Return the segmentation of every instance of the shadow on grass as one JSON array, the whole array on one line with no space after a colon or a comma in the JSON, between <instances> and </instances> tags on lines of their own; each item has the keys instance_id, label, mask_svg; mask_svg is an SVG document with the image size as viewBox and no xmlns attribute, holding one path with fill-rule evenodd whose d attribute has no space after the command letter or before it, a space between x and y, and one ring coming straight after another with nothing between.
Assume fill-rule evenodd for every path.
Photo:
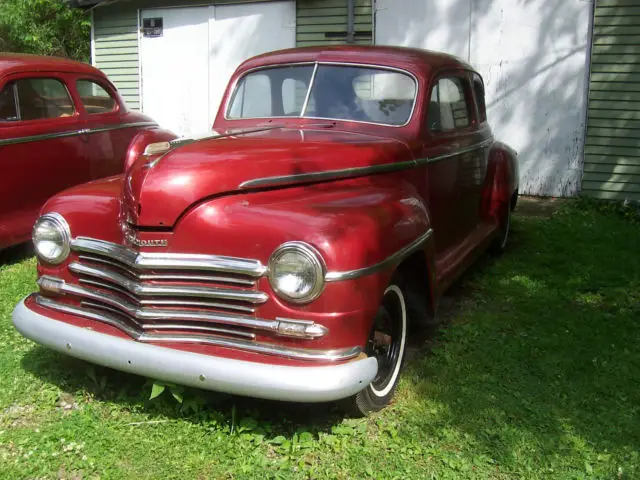
<instances>
[{"instance_id":1,"label":"shadow on grass","mask_svg":"<svg viewBox=\"0 0 640 480\"><path fill-rule=\"evenodd\" d=\"M474 451L497 462L503 472L510 468L521 472L534 463L574 462L566 468L575 469L575 458L596 451L606 465L640 463L636 449L640 441L640 391L636 380L640 377L640 321L640 259L636 246L637 230L616 219L575 216L557 219L515 218L510 250L498 259L485 255L450 291L445 306L445 326L438 333L438 340L429 339L410 360L398 401L390 413L399 423L398 436L443 447L470 444ZM23 357L23 367L44 381L76 396L91 395L102 402L113 403L151 418L177 418L196 423L214 419L220 424L237 425L246 417L258 422L268 436L291 435L297 431L328 432L344 418L333 404L299 404L265 401L189 389L184 398L201 397L204 405L197 412L183 413L166 393L157 401L147 401L151 388L143 378L97 367L36 346ZM85 371L94 367L99 382L104 376L106 388L100 388Z\"/></svg>"},{"instance_id":2,"label":"shadow on grass","mask_svg":"<svg viewBox=\"0 0 640 480\"><path fill-rule=\"evenodd\" d=\"M301 429L311 433L330 432L332 426L341 422L344 416L334 403L305 404L273 401L232 395L186 387L184 394L185 405L195 403L197 409L184 408L166 391L158 398L149 401L152 384L151 380L135 375L99 366L59 353L38 345L25 354L22 360L22 367L46 383L55 385L75 398L90 396L101 402L117 404L127 410L145 414L149 420L171 418L196 423L201 423L213 420L237 428L243 418L250 418L260 424L270 436L290 436Z\"/></svg>"},{"instance_id":3,"label":"shadow on grass","mask_svg":"<svg viewBox=\"0 0 640 480\"><path fill-rule=\"evenodd\" d=\"M15 264L20 262L34 255L33 246L31 242L21 244L17 245L4 249L0 249L0 266L6 266Z\"/></svg>"},{"instance_id":4,"label":"shadow on grass","mask_svg":"<svg viewBox=\"0 0 640 480\"><path fill-rule=\"evenodd\" d=\"M527 223L527 237L516 235L510 251L498 263L483 259L473 274L461 283L464 294L449 326L444 329L431 355L419 358L409 369L417 381L409 386L410 395L419 402L429 398L440 406L437 415L426 413L417 422L428 436L443 438L443 432L454 430L472 438L479 451L498 461L499 465L520 468L531 458L557 459L577 453L602 452L603 464L613 456L618 465L627 465L624 478L638 472L640 435L640 355L637 347L640 342L640 256L637 251L638 228L612 218L587 215L553 221L530 218L517 220L517 229ZM587 465L579 474L588 473L595 466Z\"/></svg>"}]
</instances>

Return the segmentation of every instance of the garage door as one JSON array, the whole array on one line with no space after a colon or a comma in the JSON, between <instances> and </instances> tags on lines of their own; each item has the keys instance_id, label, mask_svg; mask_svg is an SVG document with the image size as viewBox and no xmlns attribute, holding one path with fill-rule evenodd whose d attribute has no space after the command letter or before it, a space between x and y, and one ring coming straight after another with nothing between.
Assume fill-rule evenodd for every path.
<instances>
[{"instance_id":1,"label":"garage door","mask_svg":"<svg viewBox=\"0 0 640 480\"><path fill-rule=\"evenodd\" d=\"M238 64L247 58L268 51L295 46L295 3L288 1L231 5L142 10L142 26L155 25L155 29L148 28L142 36L140 46L142 90L142 110L164 126L181 135L199 134L210 130L228 80Z\"/></svg>"}]
</instances>

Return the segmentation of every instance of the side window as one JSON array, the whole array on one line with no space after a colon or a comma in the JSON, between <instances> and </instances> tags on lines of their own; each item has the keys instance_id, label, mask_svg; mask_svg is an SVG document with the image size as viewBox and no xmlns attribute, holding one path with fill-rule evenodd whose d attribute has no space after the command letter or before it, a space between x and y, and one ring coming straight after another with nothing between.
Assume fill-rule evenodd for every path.
<instances>
[{"instance_id":1,"label":"side window","mask_svg":"<svg viewBox=\"0 0 640 480\"><path fill-rule=\"evenodd\" d=\"M117 108L117 101L111 96L109 92L96 82L89 80L77 80L76 86L83 105L88 114L96 114L105 113L113 111Z\"/></svg>"},{"instance_id":2,"label":"side window","mask_svg":"<svg viewBox=\"0 0 640 480\"><path fill-rule=\"evenodd\" d=\"M453 77L447 77L439 80L437 84L433 87L428 110L428 122L430 131L446 131L468 127L470 120L469 109L465 97L463 84L460 78Z\"/></svg>"},{"instance_id":3,"label":"side window","mask_svg":"<svg viewBox=\"0 0 640 480\"><path fill-rule=\"evenodd\" d=\"M487 121L485 98L485 91L483 82L480 76L474 73L473 76L473 87L479 114L479 119L480 123Z\"/></svg>"},{"instance_id":4,"label":"side window","mask_svg":"<svg viewBox=\"0 0 640 480\"><path fill-rule=\"evenodd\" d=\"M17 121L19 118L16 105L16 99L15 82L9 82L0 92L0 122L4 122Z\"/></svg>"},{"instance_id":5,"label":"side window","mask_svg":"<svg viewBox=\"0 0 640 480\"><path fill-rule=\"evenodd\" d=\"M64 84L59 80L51 78L32 78L28 79L21 79L16 81L18 98L18 115L20 120L30 120L65 117L73 115L75 111L74 105Z\"/></svg>"}]
</instances>

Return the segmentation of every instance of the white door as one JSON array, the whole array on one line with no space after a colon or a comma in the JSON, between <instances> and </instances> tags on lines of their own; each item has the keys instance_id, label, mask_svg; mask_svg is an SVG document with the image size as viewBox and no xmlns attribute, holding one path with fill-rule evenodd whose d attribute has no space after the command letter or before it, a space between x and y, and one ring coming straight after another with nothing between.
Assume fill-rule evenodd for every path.
<instances>
[{"instance_id":1,"label":"white door","mask_svg":"<svg viewBox=\"0 0 640 480\"><path fill-rule=\"evenodd\" d=\"M207 130L209 123L208 98L209 52L208 42L209 36L209 12L213 7L203 7L159 9L146 10L142 12L142 19L162 18L163 26L162 35L155 37L142 36L140 52L141 70L142 110L162 126L181 135Z\"/></svg>"},{"instance_id":2,"label":"white door","mask_svg":"<svg viewBox=\"0 0 640 480\"><path fill-rule=\"evenodd\" d=\"M142 18L163 18L163 34L159 37L141 37L142 90L142 109L162 126L182 135L198 134L210 130L226 86L232 73L240 63L249 57L270 51L295 46L295 1L281 1L202 7L143 10Z\"/></svg>"}]
</instances>

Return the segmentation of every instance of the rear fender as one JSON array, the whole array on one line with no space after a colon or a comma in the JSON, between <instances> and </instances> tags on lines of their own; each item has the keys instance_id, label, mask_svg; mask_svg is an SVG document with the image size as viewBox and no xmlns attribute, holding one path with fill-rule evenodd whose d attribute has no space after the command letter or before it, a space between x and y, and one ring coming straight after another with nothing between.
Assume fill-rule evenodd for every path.
<instances>
[{"instance_id":1,"label":"rear fender","mask_svg":"<svg viewBox=\"0 0 640 480\"><path fill-rule=\"evenodd\" d=\"M482 210L481 215L484 220L498 223L505 205L509 204L514 193L518 190L519 182L519 171L517 161L517 153L507 145L500 142L495 142L491 148L489 155L487 175L483 192L482 201Z\"/></svg>"}]
</instances>

